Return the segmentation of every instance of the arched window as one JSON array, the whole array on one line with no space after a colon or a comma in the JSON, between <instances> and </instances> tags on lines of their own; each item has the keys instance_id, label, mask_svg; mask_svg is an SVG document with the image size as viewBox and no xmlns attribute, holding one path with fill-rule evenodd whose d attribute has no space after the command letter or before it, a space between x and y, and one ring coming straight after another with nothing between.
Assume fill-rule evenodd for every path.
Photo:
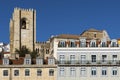
<instances>
[{"instance_id":1,"label":"arched window","mask_svg":"<svg viewBox=\"0 0 120 80\"><path fill-rule=\"evenodd\" d=\"M26 21L27 19L26 18L22 18L21 21L21 29L26 29Z\"/></svg>"}]
</instances>

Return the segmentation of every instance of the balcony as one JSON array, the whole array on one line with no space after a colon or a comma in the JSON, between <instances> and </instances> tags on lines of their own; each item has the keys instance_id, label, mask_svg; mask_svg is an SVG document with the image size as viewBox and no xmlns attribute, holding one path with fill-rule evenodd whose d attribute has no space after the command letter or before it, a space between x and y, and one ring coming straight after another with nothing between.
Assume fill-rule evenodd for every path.
<instances>
[{"instance_id":1,"label":"balcony","mask_svg":"<svg viewBox=\"0 0 120 80\"><path fill-rule=\"evenodd\" d=\"M71 65L80 66L90 66L94 65L92 66L97 65L95 66L99 65L98 66L100 65L109 66L115 66L120 65L120 60L112 61L114 60L104 60L106 61L98 60L93 62L90 60L81 61L79 60L69 61L71 60L63 60L65 61L61 60L63 61L57 61L57 64L60 66L66 66L70 65L73 66Z\"/></svg>"}]
</instances>

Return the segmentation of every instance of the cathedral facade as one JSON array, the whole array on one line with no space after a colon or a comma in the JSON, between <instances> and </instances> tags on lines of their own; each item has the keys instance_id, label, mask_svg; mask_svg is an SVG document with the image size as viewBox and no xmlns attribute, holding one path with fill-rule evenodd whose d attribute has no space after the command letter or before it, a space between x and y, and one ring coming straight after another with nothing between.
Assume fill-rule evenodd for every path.
<instances>
[{"instance_id":1,"label":"cathedral facade","mask_svg":"<svg viewBox=\"0 0 120 80\"><path fill-rule=\"evenodd\" d=\"M32 9L25 9L15 8L11 19L10 22L10 49L11 53L14 53L15 51L15 49L20 49L22 47L26 47L30 49L32 52L35 48L36 36L36 11Z\"/></svg>"}]
</instances>

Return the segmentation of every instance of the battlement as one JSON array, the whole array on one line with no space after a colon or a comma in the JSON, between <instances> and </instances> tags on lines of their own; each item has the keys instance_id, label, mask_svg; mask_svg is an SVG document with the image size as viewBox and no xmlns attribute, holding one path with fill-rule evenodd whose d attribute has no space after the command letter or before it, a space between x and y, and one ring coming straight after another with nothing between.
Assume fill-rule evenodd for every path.
<instances>
[{"instance_id":1,"label":"battlement","mask_svg":"<svg viewBox=\"0 0 120 80\"><path fill-rule=\"evenodd\" d=\"M46 44L46 42L41 42L37 41L36 44Z\"/></svg>"},{"instance_id":2,"label":"battlement","mask_svg":"<svg viewBox=\"0 0 120 80\"><path fill-rule=\"evenodd\" d=\"M13 11L19 10L31 12L32 10L32 12L35 11L37 11L32 8L26 9L17 7L13 9L15 10Z\"/></svg>"}]
</instances>

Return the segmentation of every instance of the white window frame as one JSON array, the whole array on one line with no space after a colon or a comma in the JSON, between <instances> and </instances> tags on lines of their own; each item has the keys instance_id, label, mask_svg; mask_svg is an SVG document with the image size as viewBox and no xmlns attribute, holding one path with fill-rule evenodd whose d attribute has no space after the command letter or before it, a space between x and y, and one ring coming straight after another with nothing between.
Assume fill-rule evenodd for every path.
<instances>
[{"instance_id":1,"label":"white window frame","mask_svg":"<svg viewBox=\"0 0 120 80\"><path fill-rule=\"evenodd\" d=\"M94 62L92 63L96 62L96 58L98 56L95 55L91 55L91 62ZM92 56L96 56L94 57Z\"/></svg>"},{"instance_id":2,"label":"white window frame","mask_svg":"<svg viewBox=\"0 0 120 80\"><path fill-rule=\"evenodd\" d=\"M107 68L102 68L101 73L102 76L107 76Z\"/></svg>"},{"instance_id":3,"label":"white window frame","mask_svg":"<svg viewBox=\"0 0 120 80\"><path fill-rule=\"evenodd\" d=\"M112 76L117 76L118 74L118 69L116 68L112 68Z\"/></svg>"},{"instance_id":4,"label":"white window frame","mask_svg":"<svg viewBox=\"0 0 120 80\"><path fill-rule=\"evenodd\" d=\"M8 76L8 70L3 70L3 76Z\"/></svg>"},{"instance_id":5,"label":"white window frame","mask_svg":"<svg viewBox=\"0 0 120 80\"><path fill-rule=\"evenodd\" d=\"M101 56L102 58L102 63L106 63L107 62L107 55L106 54ZM105 56L106 56L106 57L102 57Z\"/></svg>"},{"instance_id":6,"label":"white window frame","mask_svg":"<svg viewBox=\"0 0 120 80\"><path fill-rule=\"evenodd\" d=\"M60 77L61 76L65 76L65 68L64 67L60 67L59 72Z\"/></svg>"},{"instance_id":7,"label":"white window frame","mask_svg":"<svg viewBox=\"0 0 120 80\"><path fill-rule=\"evenodd\" d=\"M97 74L97 69L95 68L91 68L91 76L96 76Z\"/></svg>"},{"instance_id":8,"label":"white window frame","mask_svg":"<svg viewBox=\"0 0 120 80\"><path fill-rule=\"evenodd\" d=\"M54 69L49 69L49 76L54 76Z\"/></svg>"},{"instance_id":9,"label":"white window frame","mask_svg":"<svg viewBox=\"0 0 120 80\"><path fill-rule=\"evenodd\" d=\"M30 69L25 69L25 76L30 76Z\"/></svg>"},{"instance_id":10,"label":"white window frame","mask_svg":"<svg viewBox=\"0 0 120 80\"><path fill-rule=\"evenodd\" d=\"M42 70L41 69L37 69L37 76L42 76Z\"/></svg>"},{"instance_id":11,"label":"white window frame","mask_svg":"<svg viewBox=\"0 0 120 80\"><path fill-rule=\"evenodd\" d=\"M70 55L70 60L71 64L74 64L75 62L75 55Z\"/></svg>"},{"instance_id":12,"label":"white window frame","mask_svg":"<svg viewBox=\"0 0 120 80\"><path fill-rule=\"evenodd\" d=\"M80 63L85 64L86 62L86 55L82 54L84 55L80 55Z\"/></svg>"},{"instance_id":13,"label":"white window frame","mask_svg":"<svg viewBox=\"0 0 120 80\"><path fill-rule=\"evenodd\" d=\"M115 62L117 62L117 57L119 56L115 55L112 55L112 60L113 64ZM116 57L115 58L115 56L116 56Z\"/></svg>"},{"instance_id":14,"label":"white window frame","mask_svg":"<svg viewBox=\"0 0 120 80\"><path fill-rule=\"evenodd\" d=\"M15 69L14 72L14 76L19 76L19 70L17 69ZM17 70L18 72L16 72Z\"/></svg>"},{"instance_id":15,"label":"white window frame","mask_svg":"<svg viewBox=\"0 0 120 80\"><path fill-rule=\"evenodd\" d=\"M65 55L59 55L59 58L60 64L64 64L65 62Z\"/></svg>"},{"instance_id":16,"label":"white window frame","mask_svg":"<svg viewBox=\"0 0 120 80\"><path fill-rule=\"evenodd\" d=\"M86 68L85 67L81 67L80 70L80 76L85 77L86 75Z\"/></svg>"},{"instance_id":17,"label":"white window frame","mask_svg":"<svg viewBox=\"0 0 120 80\"><path fill-rule=\"evenodd\" d=\"M70 76L75 76L76 75L76 71L75 67L71 67L70 70Z\"/></svg>"},{"instance_id":18,"label":"white window frame","mask_svg":"<svg viewBox=\"0 0 120 80\"><path fill-rule=\"evenodd\" d=\"M25 64L31 64L31 59L29 59L25 58Z\"/></svg>"}]
</instances>

